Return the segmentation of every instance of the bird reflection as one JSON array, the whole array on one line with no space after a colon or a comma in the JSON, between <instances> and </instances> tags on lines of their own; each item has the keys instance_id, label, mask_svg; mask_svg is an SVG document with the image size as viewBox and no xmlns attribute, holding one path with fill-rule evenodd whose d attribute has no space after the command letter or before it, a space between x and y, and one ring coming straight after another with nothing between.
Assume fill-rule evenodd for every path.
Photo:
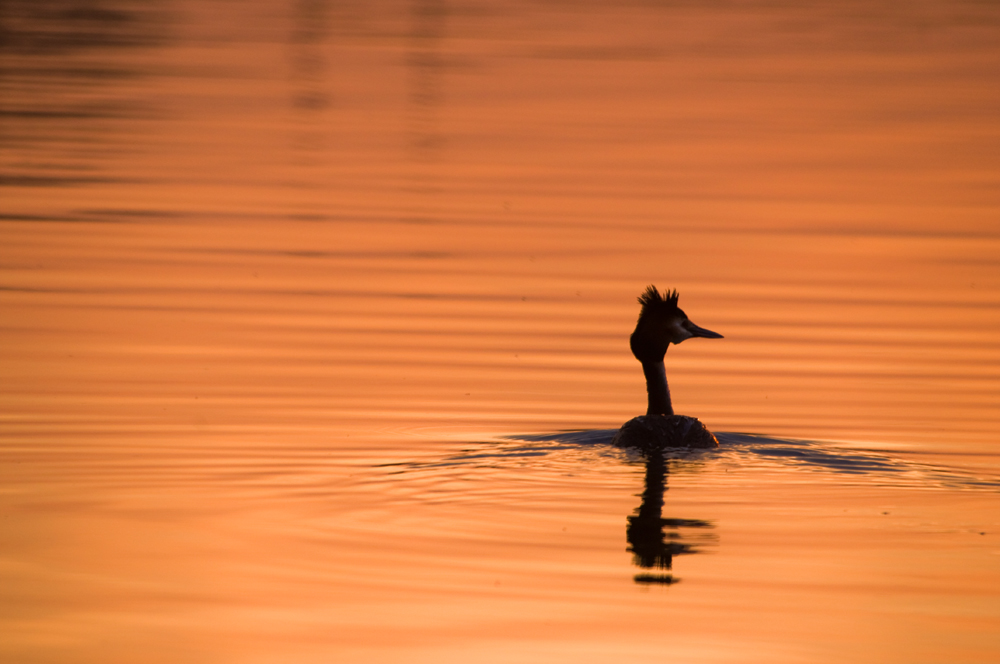
<instances>
[{"instance_id":1,"label":"bird reflection","mask_svg":"<svg viewBox=\"0 0 1000 664\"><path fill-rule=\"evenodd\" d=\"M671 574L674 556L700 552L695 546L682 540L681 529L694 528L713 528L709 521L695 519L663 518L662 514L668 469L666 460L661 452L653 451L645 455L645 484L641 503L635 513L627 518L626 536L629 546L628 550L633 554L633 563L644 570L656 570L639 574L634 577L635 583L670 585L680 580Z\"/></svg>"}]
</instances>

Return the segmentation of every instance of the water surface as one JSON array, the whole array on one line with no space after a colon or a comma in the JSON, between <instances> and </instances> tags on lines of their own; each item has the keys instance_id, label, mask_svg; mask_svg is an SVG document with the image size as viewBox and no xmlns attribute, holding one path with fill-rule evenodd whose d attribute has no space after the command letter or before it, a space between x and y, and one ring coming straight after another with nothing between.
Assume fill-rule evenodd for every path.
<instances>
[{"instance_id":1,"label":"water surface","mask_svg":"<svg viewBox=\"0 0 1000 664\"><path fill-rule=\"evenodd\" d=\"M222 661L616 661L630 655L717 662L993 662L1000 656L1000 508L1000 260L1000 10L976 2L675 4L386 2L48 2L6 2L0 51L0 549L0 653L13 662ZM725 340L691 340L667 353L674 406L719 432L721 449L654 462L607 445L608 433L644 406L642 375L626 344L646 284L679 289L687 314Z\"/></svg>"}]
</instances>

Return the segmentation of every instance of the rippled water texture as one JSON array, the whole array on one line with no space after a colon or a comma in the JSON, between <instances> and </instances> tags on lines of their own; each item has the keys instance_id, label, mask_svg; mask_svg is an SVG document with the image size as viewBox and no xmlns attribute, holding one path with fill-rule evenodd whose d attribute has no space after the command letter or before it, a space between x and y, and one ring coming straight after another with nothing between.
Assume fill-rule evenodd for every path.
<instances>
[{"instance_id":1,"label":"rippled water texture","mask_svg":"<svg viewBox=\"0 0 1000 664\"><path fill-rule=\"evenodd\" d=\"M627 3L40 0L4 0L0 23L0 660L15 662L618 662L629 655L685 662L998 662L1000 655L1000 5L979 2ZM679 289L681 308L724 340L693 339L670 349L665 360L676 410L698 417L719 435L720 449L651 459L608 445L615 428L645 407L643 376L627 345L646 284Z\"/></svg>"}]
</instances>

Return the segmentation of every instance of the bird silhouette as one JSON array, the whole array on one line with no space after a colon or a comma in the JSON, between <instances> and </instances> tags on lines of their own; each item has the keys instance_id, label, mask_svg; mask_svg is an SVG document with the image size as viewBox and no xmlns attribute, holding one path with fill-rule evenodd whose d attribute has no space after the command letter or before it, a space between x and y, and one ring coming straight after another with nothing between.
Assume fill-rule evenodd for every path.
<instances>
[{"instance_id":1,"label":"bird silhouette","mask_svg":"<svg viewBox=\"0 0 1000 664\"><path fill-rule=\"evenodd\" d=\"M634 447L647 451L678 447L705 448L719 446L716 438L698 419L674 414L665 372L664 357L670 343L678 344L692 337L723 338L721 334L700 327L692 322L678 306L677 290L660 292L651 284L639 297L638 301L642 306L636 327L630 338L630 347L634 356L641 362L646 381L648 400L647 414L634 418L623 425L613 438L613 444L623 447Z\"/></svg>"}]
</instances>

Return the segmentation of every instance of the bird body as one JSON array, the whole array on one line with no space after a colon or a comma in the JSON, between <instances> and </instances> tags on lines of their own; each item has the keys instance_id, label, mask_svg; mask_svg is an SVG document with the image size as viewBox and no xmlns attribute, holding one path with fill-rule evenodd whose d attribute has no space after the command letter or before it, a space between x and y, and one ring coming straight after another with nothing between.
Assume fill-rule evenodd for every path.
<instances>
[{"instance_id":1,"label":"bird body","mask_svg":"<svg viewBox=\"0 0 1000 664\"><path fill-rule=\"evenodd\" d=\"M712 448L718 446L718 441L702 422L696 418L680 415L663 415L655 414L635 417L624 424L614 436L612 444L621 447L630 447L637 448L645 452L661 449L678 447L691 448Z\"/></svg>"},{"instance_id":2,"label":"bird body","mask_svg":"<svg viewBox=\"0 0 1000 664\"><path fill-rule=\"evenodd\" d=\"M677 344L692 337L723 338L719 334L695 325L677 305L678 295L676 291L665 291L662 295L652 284L637 298L642 307L635 330L630 338L630 347L635 357L641 362L647 385L648 405L646 415L634 418L621 427L613 439L613 444L623 447L636 447L645 451L676 447L708 448L718 446L718 441L698 419L674 414L666 377L664 359L669 343Z\"/></svg>"}]
</instances>

